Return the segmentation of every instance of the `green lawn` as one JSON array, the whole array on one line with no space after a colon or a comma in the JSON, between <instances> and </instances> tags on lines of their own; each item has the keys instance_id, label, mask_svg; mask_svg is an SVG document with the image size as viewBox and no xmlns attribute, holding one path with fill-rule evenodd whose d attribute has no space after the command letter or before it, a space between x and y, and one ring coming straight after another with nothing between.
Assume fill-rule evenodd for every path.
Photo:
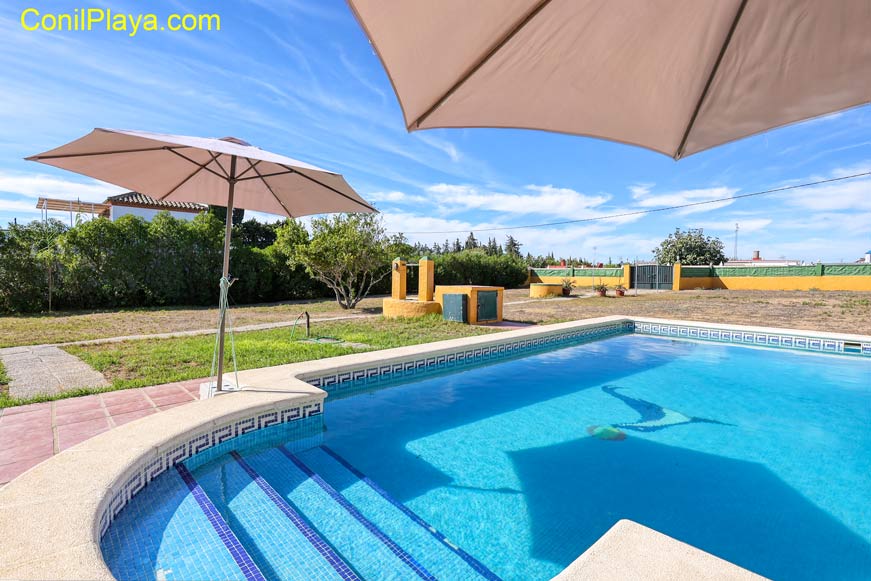
<instances>
[{"instance_id":1,"label":"green lawn","mask_svg":"<svg viewBox=\"0 0 871 581\"><path fill-rule=\"evenodd\" d=\"M0 364L0 400L5 396L10 379L6 373L5 367L1 361Z\"/></svg>"},{"instance_id":2,"label":"green lawn","mask_svg":"<svg viewBox=\"0 0 871 581\"><path fill-rule=\"evenodd\" d=\"M213 307L157 307L148 308L95 311L67 311L22 315L0 316L0 348L28 345L68 342L142 334L150 334L214 328L217 320L217 309ZM341 316L380 313L382 298L370 297L362 300L354 310L342 310L334 299L321 299L270 304L233 306L231 311L234 326L275 322L291 322L303 311L309 312L314 319Z\"/></svg>"},{"instance_id":3,"label":"green lawn","mask_svg":"<svg viewBox=\"0 0 871 581\"><path fill-rule=\"evenodd\" d=\"M357 348L335 344L316 344L300 342L298 332L295 340L290 341L290 330L286 328L235 334L235 345L239 369L250 369L316 359L363 351L395 347L490 333L496 330L443 321L438 315L414 319L385 319L378 317L363 320L314 323L312 327L313 336L335 338L350 342L367 344L369 348ZM209 375L214 344L214 336L198 336L151 340L142 340L108 344L75 346L64 348L70 353L80 358L104 374L115 389L144 386L205 377Z\"/></svg>"}]
</instances>

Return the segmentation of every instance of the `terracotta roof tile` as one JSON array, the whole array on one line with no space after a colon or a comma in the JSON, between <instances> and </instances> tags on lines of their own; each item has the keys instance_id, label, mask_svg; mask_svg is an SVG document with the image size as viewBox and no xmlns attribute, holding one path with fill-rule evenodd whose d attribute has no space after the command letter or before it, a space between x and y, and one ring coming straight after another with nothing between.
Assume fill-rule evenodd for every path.
<instances>
[{"instance_id":1,"label":"terracotta roof tile","mask_svg":"<svg viewBox=\"0 0 871 581\"><path fill-rule=\"evenodd\" d=\"M108 197L105 204L132 205L159 208L187 210L205 210L208 206L201 204L189 202L169 201L160 201L140 193L134 192L127 193Z\"/></svg>"}]
</instances>

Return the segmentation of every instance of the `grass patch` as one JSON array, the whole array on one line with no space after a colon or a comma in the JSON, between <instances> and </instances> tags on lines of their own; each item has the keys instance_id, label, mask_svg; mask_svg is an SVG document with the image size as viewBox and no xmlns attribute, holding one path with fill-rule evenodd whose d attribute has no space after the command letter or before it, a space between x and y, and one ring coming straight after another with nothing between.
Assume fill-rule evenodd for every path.
<instances>
[{"instance_id":1,"label":"grass patch","mask_svg":"<svg viewBox=\"0 0 871 581\"><path fill-rule=\"evenodd\" d=\"M151 308L61 312L0 317L0 348L29 345L59 343L130 335L149 334L214 328L218 310L214 307L156 307ZM355 310L342 310L333 299L321 299L309 301L296 301L273 304L234 306L232 312L234 326L272 322L293 321L302 311L308 311L312 316L321 318L346 315L353 315L380 312L381 298L372 297L364 299Z\"/></svg>"},{"instance_id":2,"label":"grass patch","mask_svg":"<svg viewBox=\"0 0 871 581\"><path fill-rule=\"evenodd\" d=\"M239 370L272 366L372 350L410 345L494 332L490 329L443 321L438 315L413 319L390 319L376 318L360 320L313 323L313 336L334 338L369 345L367 349L355 348L340 344L323 344L305 343L296 339L291 342L289 328L239 333L234 337ZM65 347L66 351L80 358L105 375L113 389L131 388L206 377L210 372L214 343L214 336L198 336Z\"/></svg>"},{"instance_id":3,"label":"grass patch","mask_svg":"<svg viewBox=\"0 0 871 581\"><path fill-rule=\"evenodd\" d=\"M10 379L7 374L5 367L1 361L0 364L0 400L8 395L8 386Z\"/></svg>"}]
</instances>

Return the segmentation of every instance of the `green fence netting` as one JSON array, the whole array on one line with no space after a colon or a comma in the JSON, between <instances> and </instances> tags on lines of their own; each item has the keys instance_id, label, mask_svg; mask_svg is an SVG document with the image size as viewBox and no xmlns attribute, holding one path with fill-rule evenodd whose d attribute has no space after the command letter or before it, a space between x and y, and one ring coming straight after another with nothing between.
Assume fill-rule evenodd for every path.
<instances>
[{"instance_id":1,"label":"green fence netting","mask_svg":"<svg viewBox=\"0 0 871 581\"><path fill-rule=\"evenodd\" d=\"M713 266L682 266L681 271L681 278L722 277L774 277L797 276L871 276L871 264L818 264L802 266L765 266L745 267Z\"/></svg>"},{"instance_id":2,"label":"green fence netting","mask_svg":"<svg viewBox=\"0 0 871 581\"><path fill-rule=\"evenodd\" d=\"M571 268L557 269L535 268L531 270L533 276L542 277L619 277L623 276L623 268Z\"/></svg>"}]
</instances>

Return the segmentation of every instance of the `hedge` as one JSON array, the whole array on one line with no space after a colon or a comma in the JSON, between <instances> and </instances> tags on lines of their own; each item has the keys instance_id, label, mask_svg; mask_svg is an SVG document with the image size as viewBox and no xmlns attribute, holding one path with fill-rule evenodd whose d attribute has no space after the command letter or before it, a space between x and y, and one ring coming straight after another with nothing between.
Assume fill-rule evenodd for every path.
<instances>
[{"instance_id":1,"label":"hedge","mask_svg":"<svg viewBox=\"0 0 871 581\"><path fill-rule=\"evenodd\" d=\"M129 214L115 221L97 218L69 228L57 220L10 226L8 230L0 231L0 313L28 313L48 310L50 294L52 310L197 305L216 305L222 262L224 222L212 213L202 213L190 221L175 218L164 211L149 222ZM234 226L230 273L238 279L231 289L232 303L245 304L334 296L326 286L310 277L302 267L290 268L288 261L292 236L273 236L278 229L245 223ZM524 283L527 276L526 264L519 258L507 255L490 256L481 250L468 250L434 257L436 284L474 284L515 287ZM380 293L389 292L390 280L389 275L371 292ZM409 288L416 288L416 269L409 269Z\"/></svg>"},{"instance_id":2,"label":"hedge","mask_svg":"<svg viewBox=\"0 0 871 581\"><path fill-rule=\"evenodd\" d=\"M115 221L96 219L67 228L57 221L15 225L0 233L0 312L36 312L48 309L50 274L52 309L88 309L188 305L215 305L217 301L217 283L221 274L224 227L220 219L209 213L200 214L191 222L160 213L150 223L129 214ZM231 290L232 301L241 304L329 296L325 287L305 274L302 268L290 269L285 252L276 244L264 249L239 244L234 236L230 271L238 280Z\"/></svg>"}]
</instances>

